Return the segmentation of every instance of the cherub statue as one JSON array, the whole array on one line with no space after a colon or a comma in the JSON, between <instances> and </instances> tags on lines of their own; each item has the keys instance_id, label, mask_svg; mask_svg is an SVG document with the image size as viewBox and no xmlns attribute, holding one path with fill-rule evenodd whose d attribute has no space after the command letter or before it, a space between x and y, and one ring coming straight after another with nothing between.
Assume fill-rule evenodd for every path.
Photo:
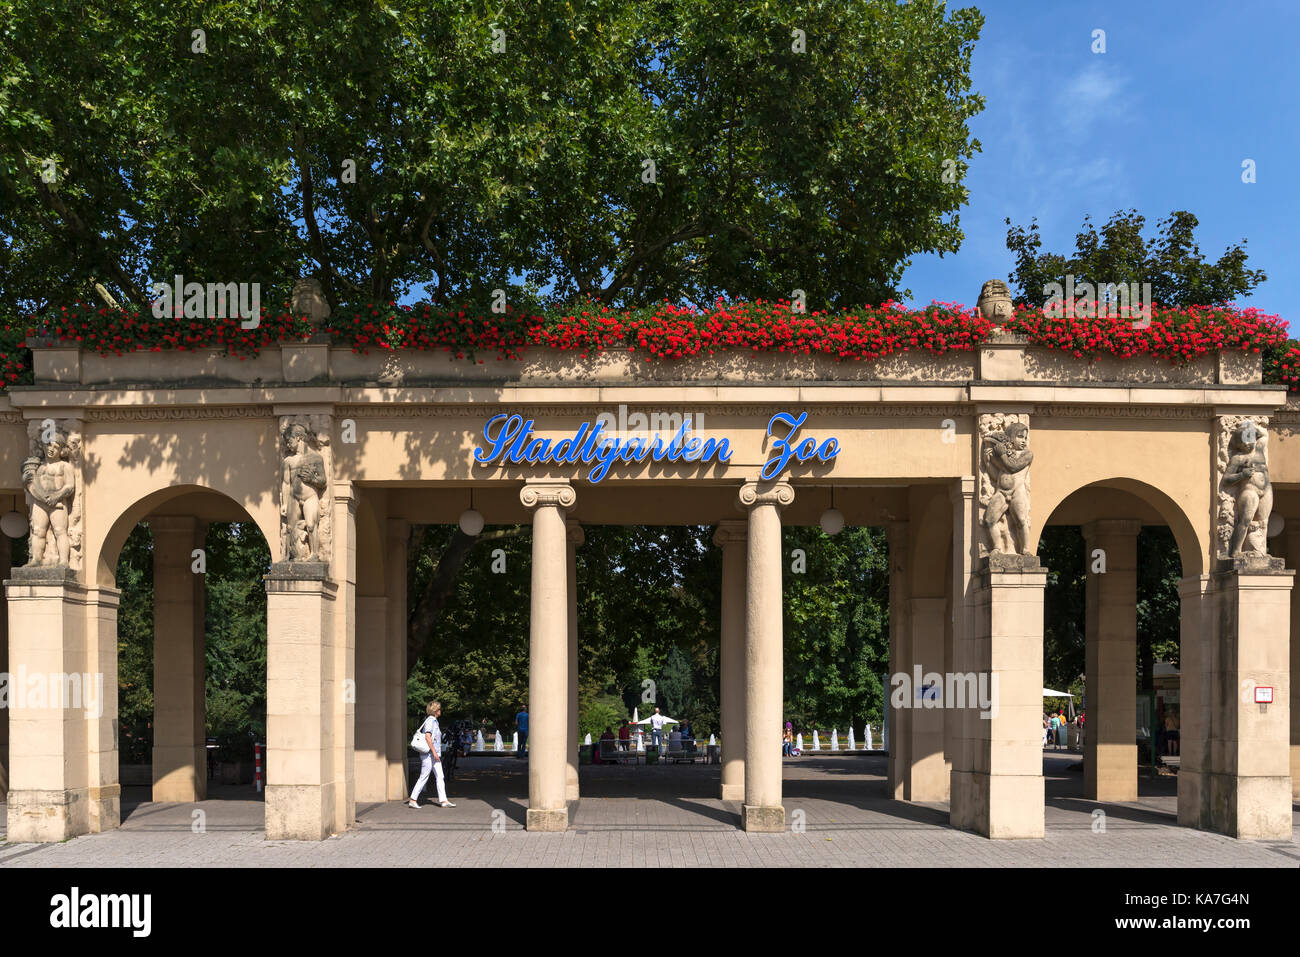
<instances>
[{"instance_id":1,"label":"cherub statue","mask_svg":"<svg viewBox=\"0 0 1300 957\"><path fill-rule=\"evenodd\" d=\"M1273 494L1265 451L1263 430L1252 421L1246 419L1233 431L1229 446L1229 458L1222 476L1224 491L1235 499L1235 514L1228 554L1235 556L1248 552L1261 555L1267 555L1267 528L1273 504Z\"/></svg>"},{"instance_id":2,"label":"cherub statue","mask_svg":"<svg viewBox=\"0 0 1300 957\"><path fill-rule=\"evenodd\" d=\"M41 454L31 456L23 462L22 473L25 489L32 499L30 551L29 565L52 565L73 566L73 527L76 507L77 481L76 469L71 460L72 450L66 431L55 431L48 441L37 440L36 445Z\"/></svg>"},{"instance_id":3,"label":"cherub statue","mask_svg":"<svg viewBox=\"0 0 1300 957\"><path fill-rule=\"evenodd\" d=\"M986 503L983 522L987 529L992 551L1009 554L1031 554L1027 549L1030 526L1030 508L1027 470L1033 459L1033 452L1027 449L1028 425L1013 421L1003 431L986 435L981 456L985 471L992 485L992 491Z\"/></svg>"},{"instance_id":4,"label":"cherub statue","mask_svg":"<svg viewBox=\"0 0 1300 957\"><path fill-rule=\"evenodd\" d=\"M328 483L323 456L309 445L308 431L303 425L295 423L286 428L284 435L286 453L282 466L281 499L281 514L287 537L287 561L322 561L319 532L322 500Z\"/></svg>"}]
</instances>

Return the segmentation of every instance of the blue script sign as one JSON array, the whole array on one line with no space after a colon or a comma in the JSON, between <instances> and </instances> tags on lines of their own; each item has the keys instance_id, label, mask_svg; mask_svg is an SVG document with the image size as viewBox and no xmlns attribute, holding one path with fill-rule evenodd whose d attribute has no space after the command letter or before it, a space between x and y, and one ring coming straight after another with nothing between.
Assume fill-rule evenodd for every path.
<instances>
[{"instance_id":1,"label":"blue script sign","mask_svg":"<svg viewBox=\"0 0 1300 957\"><path fill-rule=\"evenodd\" d=\"M599 484L614 463L642 463L649 459L654 462L729 463L732 452L728 438L703 440L691 434L691 421L689 417L667 442L657 431L652 437L634 436L627 438L606 434L604 422L584 422L574 435L554 440L533 435L534 421L512 413L498 413L485 423L482 434L487 446L474 449L474 460L483 467L498 461L503 464L582 464L592 466L587 480ZM807 412L796 416L779 412L768 422L767 435L772 436L773 425L780 423L788 429L784 436L775 438L772 453L759 476L766 481L779 476L792 460L803 463L815 457L819 462L829 462L839 454L839 443L833 436L820 443L810 436L799 440L795 437L806 421Z\"/></svg>"}]
</instances>

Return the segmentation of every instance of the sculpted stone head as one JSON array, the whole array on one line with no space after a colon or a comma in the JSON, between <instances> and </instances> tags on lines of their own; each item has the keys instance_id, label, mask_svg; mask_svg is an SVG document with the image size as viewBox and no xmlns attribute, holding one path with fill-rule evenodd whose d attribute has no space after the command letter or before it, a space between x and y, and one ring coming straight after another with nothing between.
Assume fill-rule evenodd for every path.
<instances>
[{"instance_id":1,"label":"sculpted stone head","mask_svg":"<svg viewBox=\"0 0 1300 957\"><path fill-rule=\"evenodd\" d=\"M1018 422L1014 422L1007 426L1005 433L1008 440L1017 451L1022 451L1027 447L1029 427L1026 424Z\"/></svg>"}]
</instances>

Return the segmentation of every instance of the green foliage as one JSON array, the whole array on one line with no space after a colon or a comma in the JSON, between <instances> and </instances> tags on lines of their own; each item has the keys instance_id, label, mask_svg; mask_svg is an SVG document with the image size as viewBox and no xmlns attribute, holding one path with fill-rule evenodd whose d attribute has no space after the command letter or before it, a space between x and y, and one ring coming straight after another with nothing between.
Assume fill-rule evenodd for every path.
<instances>
[{"instance_id":1,"label":"green foliage","mask_svg":"<svg viewBox=\"0 0 1300 957\"><path fill-rule=\"evenodd\" d=\"M1050 283L1065 284L1066 275L1073 275L1075 283L1090 282L1097 286L1098 301L1101 296L1100 286L1109 283L1151 283L1151 301L1164 306L1181 306L1223 304L1246 295L1268 277L1262 270L1246 269L1246 241L1230 246L1214 264L1205 260L1193 236L1199 220L1190 212L1176 211L1158 223L1156 238L1144 239L1145 217L1132 210L1116 212L1099 232L1087 216L1076 238L1076 251L1072 256L1040 252L1042 244L1036 219L1028 227L1008 225L1006 247L1016 254L1015 271L1009 276L1017 302L1042 305L1046 298L1044 287Z\"/></svg>"},{"instance_id":2,"label":"green foliage","mask_svg":"<svg viewBox=\"0 0 1300 957\"><path fill-rule=\"evenodd\" d=\"M579 739L584 739L586 734L590 735L595 743L607 728L617 733L622 721L630 717L621 699L613 695L601 695L579 704Z\"/></svg>"},{"instance_id":3,"label":"green foliage","mask_svg":"<svg viewBox=\"0 0 1300 957\"><path fill-rule=\"evenodd\" d=\"M152 282L179 272L192 280L261 282L263 302L283 302L293 275L316 273L332 303L396 299L425 286L439 302L486 299L493 287L510 288L511 301L524 302L551 283L558 296L711 301L716 294L775 297L803 287L813 305L899 298L898 283L910 255L957 250L966 161L979 149L966 124L984 103L969 91L970 56L983 20L975 8L948 12L939 0L831 4L801 0L665 0L651 4L561 0L499 6L443 0L392 0L384 4L232 2L195 8L134 0L78 6L74 16L33 0L0 0L0 324L82 298L143 308ZM807 52L792 51L792 24L807 32ZM505 52L493 52L490 26L504 28ZM656 162L655 183L641 180L646 158ZM194 52L196 28L205 31L206 53Z\"/></svg>"},{"instance_id":4,"label":"green foliage","mask_svg":"<svg viewBox=\"0 0 1300 957\"><path fill-rule=\"evenodd\" d=\"M266 741L266 594L262 576L270 569L270 551L258 528L250 523L215 523L209 527L205 544L208 559L206 582L206 723L208 736L237 739L230 744L242 750L244 738L251 744L250 732L259 741Z\"/></svg>"},{"instance_id":5,"label":"green foliage","mask_svg":"<svg viewBox=\"0 0 1300 957\"><path fill-rule=\"evenodd\" d=\"M883 528L846 528L836 536L826 536L819 528L789 527L783 531L783 552L787 566L784 585L784 603L786 715L797 727L878 724L882 721L885 696L881 678L889 668L888 625L888 555ZM790 574L791 553L801 547L807 555L807 572Z\"/></svg>"},{"instance_id":6,"label":"green foliage","mask_svg":"<svg viewBox=\"0 0 1300 957\"><path fill-rule=\"evenodd\" d=\"M120 761L125 764L147 763L151 760L154 708L153 685L154 663L153 558L153 536L146 524L140 524L130 533L121 551L116 572L116 583L121 592L118 614L118 700Z\"/></svg>"}]
</instances>

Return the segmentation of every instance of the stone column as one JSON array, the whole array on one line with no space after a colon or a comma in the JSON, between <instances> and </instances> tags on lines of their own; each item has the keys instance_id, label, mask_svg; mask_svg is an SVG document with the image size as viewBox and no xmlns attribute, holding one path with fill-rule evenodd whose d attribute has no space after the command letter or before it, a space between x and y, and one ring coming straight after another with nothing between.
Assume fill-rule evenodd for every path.
<instances>
[{"instance_id":1,"label":"stone column","mask_svg":"<svg viewBox=\"0 0 1300 957\"><path fill-rule=\"evenodd\" d=\"M1211 659L1208 627L1213 613L1210 607L1209 576L1192 576L1180 579L1180 764L1177 783L1177 815L1179 824L1186 827L1202 827L1203 808L1209 796L1208 779L1211 767L1210 747Z\"/></svg>"},{"instance_id":2,"label":"stone column","mask_svg":"<svg viewBox=\"0 0 1300 957\"><path fill-rule=\"evenodd\" d=\"M335 831L337 795L334 705L341 692L336 679L335 628L334 621L338 587L329 577L329 566L321 562L284 562L273 564L267 576L267 743L266 832L268 840L323 840Z\"/></svg>"},{"instance_id":3,"label":"stone column","mask_svg":"<svg viewBox=\"0 0 1300 957\"><path fill-rule=\"evenodd\" d=\"M946 700L947 689L943 671L944 666L945 598L912 596L909 600L910 647L911 651L910 674L914 695L908 720L909 730L908 754L904 771L904 798L910 801L939 803L949 801L949 769L945 759L944 727L946 714L953 705ZM937 696L915 701L918 675L921 689L928 685L937 686Z\"/></svg>"},{"instance_id":4,"label":"stone column","mask_svg":"<svg viewBox=\"0 0 1300 957\"><path fill-rule=\"evenodd\" d=\"M910 681L912 632L909 620L908 522L894 521L886 524L889 568L889 608L890 686L885 689L890 723L889 752L887 760L887 795L896 800L907 800L906 780L910 761L911 716L916 691L906 689L902 707L896 707L895 675L907 675Z\"/></svg>"},{"instance_id":5,"label":"stone column","mask_svg":"<svg viewBox=\"0 0 1300 957\"><path fill-rule=\"evenodd\" d=\"M1292 784L1290 772L1290 597L1295 571L1282 568L1282 560L1263 555L1234 558L1232 567L1211 575L1207 598L1213 611L1210 642L1209 773L1201 802L1200 827L1238 838L1290 841L1292 834ZM1254 688L1272 687L1273 704L1256 704Z\"/></svg>"},{"instance_id":6,"label":"stone column","mask_svg":"<svg viewBox=\"0 0 1300 957\"><path fill-rule=\"evenodd\" d=\"M530 615L529 703L530 731L528 741L529 805L526 814L526 829L538 831L564 831L568 823L566 788L567 751L564 740L568 729L568 615L565 512L577 501L574 490L566 484L529 484L521 490L521 503L533 512Z\"/></svg>"},{"instance_id":7,"label":"stone column","mask_svg":"<svg viewBox=\"0 0 1300 957\"><path fill-rule=\"evenodd\" d=\"M398 800L408 796L413 783L407 781L408 734L407 729L407 617L408 611L407 574L410 525L406 519L389 518L387 523L386 592L388 601L386 654L388 687L386 713L387 743L387 800Z\"/></svg>"},{"instance_id":8,"label":"stone column","mask_svg":"<svg viewBox=\"0 0 1300 957\"><path fill-rule=\"evenodd\" d=\"M977 556L975 479L969 477L960 479L949 488L952 507L952 547L950 596L952 641L951 668L956 673L973 674L971 647L974 630L974 591L973 568ZM977 709L954 709L946 722L947 737L946 750L951 761L950 778L950 821L954 827L975 829L975 805L972 799L974 756L972 723L979 720Z\"/></svg>"},{"instance_id":9,"label":"stone column","mask_svg":"<svg viewBox=\"0 0 1300 957\"><path fill-rule=\"evenodd\" d=\"M1124 519L1103 519L1083 525L1087 569L1085 610L1087 715L1084 768L1084 797L1091 800L1120 802L1138 799L1136 727L1136 665L1137 538L1142 522ZM1093 567L1104 567L1104 572L1095 572Z\"/></svg>"},{"instance_id":10,"label":"stone column","mask_svg":"<svg viewBox=\"0 0 1300 957\"><path fill-rule=\"evenodd\" d=\"M972 760L969 771L953 772L951 815L954 824L994 839L1041 838L1045 835L1041 734L1043 655L1043 597L1047 575L1034 556L995 553L988 555L976 577L973 599L973 627L966 645L965 667L982 679L987 674L993 707L986 712L968 708L964 732Z\"/></svg>"},{"instance_id":11,"label":"stone column","mask_svg":"<svg viewBox=\"0 0 1300 957\"><path fill-rule=\"evenodd\" d=\"M9 622L9 666L13 676L9 704L10 736L10 776L7 806L7 839L12 843L62 841L77 835L116 828L121 817L116 744L117 694L116 615L118 591L81 585L75 572L64 566L32 566L14 569L5 584Z\"/></svg>"},{"instance_id":12,"label":"stone column","mask_svg":"<svg viewBox=\"0 0 1300 957\"><path fill-rule=\"evenodd\" d=\"M745 684L746 522L737 520L720 521L712 541L723 549L721 598L720 677L721 800L743 801L745 796L746 701Z\"/></svg>"},{"instance_id":13,"label":"stone column","mask_svg":"<svg viewBox=\"0 0 1300 957\"><path fill-rule=\"evenodd\" d=\"M782 758L779 745L783 713L783 618L781 509L793 503L795 490L787 483L745 483L737 496L742 508L748 510L745 625L746 647L746 735L745 790L742 820L745 831L780 832L785 830L785 813L782 801Z\"/></svg>"},{"instance_id":14,"label":"stone column","mask_svg":"<svg viewBox=\"0 0 1300 957\"><path fill-rule=\"evenodd\" d=\"M579 684L578 677L578 634L576 584L576 547L584 543L585 537L579 522L569 520L566 524L566 579L568 635L568 716L567 729L568 741L566 771L566 800L578 800L580 796L579 774L578 713Z\"/></svg>"},{"instance_id":15,"label":"stone column","mask_svg":"<svg viewBox=\"0 0 1300 957\"><path fill-rule=\"evenodd\" d=\"M1290 737L1290 769L1293 801L1300 802L1300 589L1293 588L1291 593L1290 644L1290 686L1291 690L1290 711L1291 730ZM1288 564L1294 569L1300 568L1300 520L1287 520L1285 528L1285 545Z\"/></svg>"},{"instance_id":16,"label":"stone column","mask_svg":"<svg viewBox=\"0 0 1300 957\"><path fill-rule=\"evenodd\" d=\"M154 623L154 706L152 768L154 802L194 802L206 799L207 772L205 722L205 575L194 572L194 549L203 549L207 528L191 516L154 516L148 520L153 539Z\"/></svg>"},{"instance_id":17,"label":"stone column","mask_svg":"<svg viewBox=\"0 0 1300 957\"><path fill-rule=\"evenodd\" d=\"M335 788L335 833L347 830L355 821L356 782L355 775L356 631L356 524L357 492L350 481L335 481L333 485L333 546L332 577L338 588L335 601L333 650L334 656L333 732Z\"/></svg>"},{"instance_id":18,"label":"stone column","mask_svg":"<svg viewBox=\"0 0 1300 957\"><path fill-rule=\"evenodd\" d=\"M355 760L356 801L368 803L381 802L389 799L388 773L390 712L397 704L390 699L389 658L388 652L389 636L388 614L391 602L387 595L357 596L355 737L356 743Z\"/></svg>"},{"instance_id":19,"label":"stone column","mask_svg":"<svg viewBox=\"0 0 1300 957\"><path fill-rule=\"evenodd\" d=\"M6 802L9 779L9 708L0 709L0 802ZM0 674L9 674L8 653L8 614L4 598L0 594ZM11 540L0 533L0 581L9 579L11 567Z\"/></svg>"}]
</instances>

